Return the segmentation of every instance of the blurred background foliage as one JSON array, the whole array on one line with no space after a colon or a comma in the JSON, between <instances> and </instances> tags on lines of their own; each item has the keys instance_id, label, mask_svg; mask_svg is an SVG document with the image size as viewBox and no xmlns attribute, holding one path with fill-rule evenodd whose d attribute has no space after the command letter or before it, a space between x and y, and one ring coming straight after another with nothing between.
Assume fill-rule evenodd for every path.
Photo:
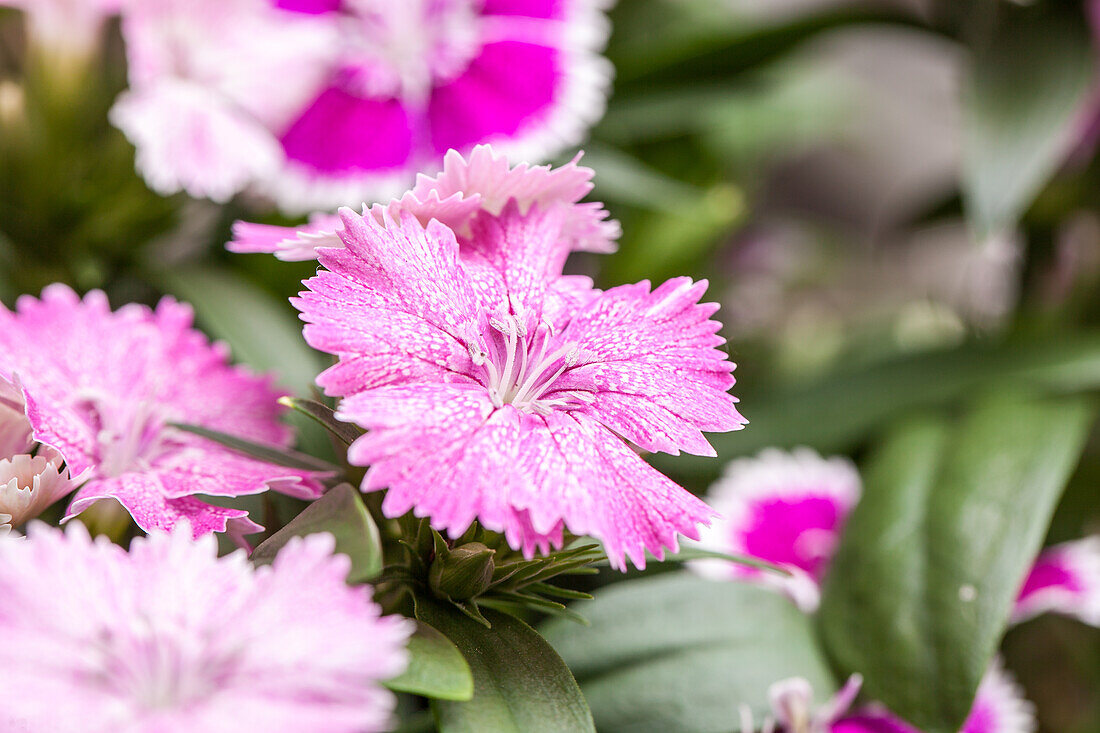
<instances>
[{"instance_id":1,"label":"blurred background foliage","mask_svg":"<svg viewBox=\"0 0 1100 733\"><path fill-rule=\"evenodd\" d=\"M617 72L608 113L585 144L585 163L597 170L595 193L625 226L621 247L615 255L577 257L570 266L605 285L684 274L709 278L735 361L747 431L714 437L720 460L658 457L659 468L701 493L728 459L767 447L804 445L861 458L914 414L950 423L977 401L1014 389L1033 395L1092 393L1100 386L1100 91L1096 71L1100 47L1087 3L1062 1L952 0L621 0L612 12L613 32L608 52ZM226 206L150 193L133 172L133 150L105 118L112 99L126 84L118 28L108 28L101 46L83 52L42 46L27 36L17 12L0 10L0 301L56 281L106 290L113 302L152 301L167 292L194 304L201 327L230 343L239 360L278 372L286 387L305 396L324 361L301 341L298 321L286 301L314 265L224 252L231 222L238 218L287 223L258 201L241 198ZM1008 663L1037 705L1044 730L1089 733L1100 730L1100 631L1049 616L1012 630L1004 643ZM1057 541L1100 530L1100 437L1093 432L1056 508L1047 539ZM324 434L303 427L303 449L332 456ZM594 583L620 580L604 573Z\"/></svg>"}]
</instances>

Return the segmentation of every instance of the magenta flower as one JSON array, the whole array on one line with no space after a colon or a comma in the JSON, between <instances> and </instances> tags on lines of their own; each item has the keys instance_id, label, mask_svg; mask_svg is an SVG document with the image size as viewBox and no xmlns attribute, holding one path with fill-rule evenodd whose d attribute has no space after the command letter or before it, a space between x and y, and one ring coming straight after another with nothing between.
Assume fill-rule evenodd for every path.
<instances>
[{"instance_id":1,"label":"magenta flower","mask_svg":"<svg viewBox=\"0 0 1100 733\"><path fill-rule=\"evenodd\" d=\"M564 530L601 539L614 566L625 567L624 555L643 568L647 549L661 558L664 547L677 548L677 531L694 538L713 510L643 462L629 444L651 451L715 454L701 432L735 430L744 423L727 391L734 382L713 315L718 305L697 303L707 284L679 277L651 290L648 281L597 292L586 278L561 277L561 267L573 243L565 236L570 206L532 207L525 213L511 200L497 217L484 210L471 220L461 248L455 232L436 220L423 227L412 214L382 220L341 210L343 249L320 249L321 270L295 302L307 324L304 336L313 347L337 355L339 362L316 380L329 394L342 397L336 416L369 430L348 450L351 463L369 466L363 490L388 489L382 511L393 518L411 511L431 518L433 526L457 536L476 519L528 554L562 544Z\"/></svg>"},{"instance_id":2,"label":"magenta flower","mask_svg":"<svg viewBox=\"0 0 1100 733\"><path fill-rule=\"evenodd\" d=\"M834 698L815 709L812 688L806 679L793 678L776 682L769 689L773 715L764 721L763 730L787 733L921 733L918 729L896 716L879 704L874 703L849 712L863 682L859 675L853 675ZM1024 699L1021 690L996 658L979 685L971 711L959 733L1033 733L1037 728L1031 703ZM743 733L753 732L751 716L745 711L742 723Z\"/></svg>"},{"instance_id":3,"label":"magenta flower","mask_svg":"<svg viewBox=\"0 0 1100 733\"><path fill-rule=\"evenodd\" d=\"M246 188L274 197L284 210L302 212L391 196L409 187L416 171L436 165L450 148L465 151L487 141L515 159L544 159L577 142L602 113L612 69L599 54L608 34L603 0L406 0L399 2L369 0L133 0L123 26L131 67L131 89L120 102L113 120L138 147L139 167L158 191L182 190L220 200Z\"/></svg>"},{"instance_id":4,"label":"magenta flower","mask_svg":"<svg viewBox=\"0 0 1100 733\"><path fill-rule=\"evenodd\" d=\"M861 494L861 479L855 466L844 457L823 458L810 449L801 448L789 453L767 448L758 457L733 460L709 493L710 504L724 517L703 532L700 545L713 550L752 557L783 566L794 574L790 579L743 565L717 560L692 561L691 568L714 579L743 579L778 587L807 611L816 610L819 598L818 588L838 543L847 517L858 502Z\"/></svg>"},{"instance_id":5,"label":"magenta flower","mask_svg":"<svg viewBox=\"0 0 1100 733\"><path fill-rule=\"evenodd\" d=\"M1019 622L1047 612L1054 612L1073 617L1087 624L1100 627L1100 537L1095 535L1084 539L1067 542L1049 548L1040 554L1020 590L1012 619Z\"/></svg>"},{"instance_id":6,"label":"magenta flower","mask_svg":"<svg viewBox=\"0 0 1100 733\"><path fill-rule=\"evenodd\" d=\"M822 458L810 449L800 448L789 453L773 448L762 451L758 457L732 461L709 493L710 504L723 516L703 532L699 543L708 549L756 558L780 565L793 574L788 578L718 559L691 561L691 569L713 579L739 579L777 587L808 613L816 610L820 597L820 584L827 571L847 518L860 499L861 481L855 467L845 457ZM1054 546L1041 553L1023 583L1012 615L1014 624L1046 612L1057 612L1100 627L1100 536Z\"/></svg>"},{"instance_id":7,"label":"magenta flower","mask_svg":"<svg viewBox=\"0 0 1100 733\"><path fill-rule=\"evenodd\" d=\"M314 478L302 472L248 458L205 439L172 427L172 422L193 424L282 448L292 441L290 430L278 421L280 393L271 387L271 380L228 365L226 347L211 343L192 327L192 311L167 297L153 310L132 304L112 312L102 292L91 292L83 301L67 287L55 284L44 291L41 300L22 296L14 313L0 306L0 383L19 387L20 405L33 429L33 439L61 454L70 473L84 481L68 510L70 518L99 499L114 498L124 506L143 530L168 529L186 518L196 536L214 531L250 532L258 528L243 511L212 506L197 496L234 496L258 493L270 488L301 497L315 497L321 489Z\"/></svg>"},{"instance_id":8,"label":"magenta flower","mask_svg":"<svg viewBox=\"0 0 1100 733\"><path fill-rule=\"evenodd\" d=\"M339 32L331 23L276 11L267 0L124 0L122 29L128 59L130 88L120 96L110 113L111 122L122 130L136 147L136 165L151 188L165 195L180 191L222 202L255 183L280 175L286 159L275 132L288 126L324 82L334 61Z\"/></svg>"},{"instance_id":9,"label":"magenta flower","mask_svg":"<svg viewBox=\"0 0 1100 733\"><path fill-rule=\"evenodd\" d=\"M292 733L356 733L385 730L395 701L378 683L399 674L406 665L405 643L412 625L402 617L382 617L367 587L350 587L344 582L351 563L344 555L332 555L334 542L330 534L290 540L270 566L253 570L242 551L218 559L216 542L209 536L193 542L187 530L135 539L129 553L101 539L92 541L83 526L76 522L65 532L35 523L24 541L0 540L0 663L6 674L0 689L0 718L5 730L78 731L89 733Z\"/></svg>"},{"instance_id":10,"label":"magenta flower","mask_svg":"<svg viewBox=\"0 0 1100 733\"><path fill-rule=\"evenodd\" d=\"M593 202L579 203L592 189L593 170L577 165L580 153L567 165L552 169L548 166L530 166L524 162L511 168L506 158L486 145L474 147L467 159L452 149L444 158L444 170L432 179L419 173L415 188L385 206L375 204L369 212L382 224L384 211L397 221L402 212L412 213L424 226L434 218L454 230L460 244L469 241L471 224L480 210L499 217L507 201L514 198L522 214L533 206L546 207L562 205L570 209L561 235L574 251L613 252L622 230L617 221L611 219L601 204ZM286 262L316 259L318 247L343 247L338 234L340 219L338 215L314 214L306 226L285 227L237 221L233 226L234 238L227 246L231 251L242 253L267 252Z\"/></svg>"}]
</instances>

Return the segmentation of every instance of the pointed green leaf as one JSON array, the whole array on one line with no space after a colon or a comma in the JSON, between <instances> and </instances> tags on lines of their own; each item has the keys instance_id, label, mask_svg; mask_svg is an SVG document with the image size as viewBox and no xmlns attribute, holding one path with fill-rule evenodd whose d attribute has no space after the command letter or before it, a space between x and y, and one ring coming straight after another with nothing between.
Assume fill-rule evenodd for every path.
<instances>
[{"instance_id":1,"label":"pointed green leaf","mask_svg":"<svg viewBox=\"0 0 1100 733\"><path fill-rule=\"evenodd\" d=\"M467 701L473 696L474 684L472 673L462 654L455 645L436 629L423 622L417 622L417 629L409 640L408 649L410 657L409 666L403 674L385 683L387 687L395 691L411 693L427 697L457 701Z\"/></svg>"},{"instance_id":2,"label":"pointed green leaf","mask_svg":"<svg viewBox=\"0 0 1100 733\"><path fill-rule=\"evenodd\" d=\"M417 600L417 617L435 627L453 641L465 657L473 673L475 695L467 702L452 702L433 700L432 704L441 733L526 733L533 730L542 733L594 733L591 715L574 678L562 660L540 635L523 622L509 615L488 609L483 612L493 626L489 630L447 605L422 598Z\"/></svg>"},{"instance_id":3,"label":"pointed green leaf","mask_svg":"<svg viewBox=\"0 0 1100 733\"><path fill-rule=\"evenodd\" d=\"M587 628L554 619L540 628L576 675L601 733L728 733L739 728L740 705L747 704L758 722L770 709L766 691L773 682L798 675L810 681L819 700L825 700L836 686L813 635L812 621L780 593L747 584L707 580L683 571L619 583L597 591L595 599L581 606L591 625Z\"/></svg>"},{"instance_id":4,"label":"pointed green leaf","mask_svg":"<svg viewBox=\"0 0 1100 733\"><path fill-rule=\"evenodd\" d=\"M347 484L341 484L327 492L312 503L284 527L253 550L252 559L255 564L262 565L271 563L280 549L293 537L322 532L331 532L336 540L336 551L345 554L351 559L352 567L348 577L348 583L363 583L376 577L381 573L383 560L379 531L360 497L358 490Z\"/></svg>"},{"instance_id":5,"label":"pointed green leaf","mask_svg":"<svg viewBox=\"0 0 1100 733\"><path fill-rule=\"evenodd\" d=\"M225 433L200 426L181 423L172 423L172 427L200 436L248 456L267 462L300 470L330 473L336 471L337 467L303 453L288 449L257 443Z\"/></svg>"},{"instance_id":6,"label":"pointed green leaf","mask_svg":"<svg viewBox=\"0 0 1100 733\"><path fill-rule=\"evenodd\" d=\"M895 432L872 458L865 472L865 495L850 519L827 580L819 619L830 654L843 672L861 672L866 693L929 733L954 733L968 715L975 691L1003 634L1020 583L1039 550L1055 505L1078 459L1094 411L1082 400L1047 401L1002 399L979 406L956 427L941 421L917 421Z\"/></svg>"},{"instance_id":7,"label":"pointed green leaf","mask_svg":"<svg viewBox=\"0 0 1100 733\"><path fill-rule=\"evenodd\" d=\"M969 215L980 238L1013 226L1063 160L1081 133L1080 114L1092 98L1094 57L1087 25L1081 17L1081 9L1070 4L1046 3L1027 8L1000 2L995 9L996 16L986 34L976 43L965 101L963 182Z\"/></svg>"},{"instance_id":8,"label":"pointed green leaf","mask_svg":"<svg viewBox=\"0 0 1100 733\"><path fill-rule=\"evenodd\" d=\"M323 427L346 445L350 444L363 435L363 431L353 425L336 420L334 411L326 405L313 400L288 397L279 398L279 403L299 412Z\"/></svg>"}]
</instances>

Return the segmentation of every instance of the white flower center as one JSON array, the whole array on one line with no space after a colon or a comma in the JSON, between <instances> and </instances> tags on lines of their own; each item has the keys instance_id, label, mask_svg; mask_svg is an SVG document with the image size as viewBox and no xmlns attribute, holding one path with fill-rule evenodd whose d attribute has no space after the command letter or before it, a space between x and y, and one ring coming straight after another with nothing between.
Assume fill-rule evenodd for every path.
<instances>
[{"instance_id":1,"label":"white flower center","mask_svg":"<svg viewBox=\"0 0 1100 733\"><path fill-rule=\"evenodd\" d=\"M228 650L215 654L216 645L187 629L175 628L168 633L159 632L149 620L143 617L122 632L108 628L103 629L90 651L91 663L90 677L107 691L142 708L151 710L173 708L216 694L233 675L238 663L238 654Z\"/></svg>"},{"instance_id":2,"label":"white flower center","mask_svg":"<svg viewBox=\"0 0 1100 733\"><path fill-rule=\"evenodd\" d=\"M396 97L423 102L434 85L453 79L463 72L481 48L477 20L479 16L476 0L350 0L346 4L353 15L347 20L345 59L349 85L364 95L372 97Z\"/></svg>"},{"instance_id":3,"label":"white flower center","mask_svg":"<svg viewBox=\"0 0 1100 733\"><path fill-rule=\"evenodd\" d=\"M556 343L551 325L542 322L533 328L528 328L523 317L515 315L502 307L489 318L490 330L486 338L487 350L471 345L470 350L474 364L484 369L484 381L494 406L498 407L508 404L525 411L546 415L553 409L570 409L591 402L591 393L579 390L553 391L554 384L563 373L583 362L580 349L576 343Z\"/></svg>"},{"instance_id":4,"label":"white flower center","mask_svg":"<svg viewBox=\"0 0 1100 733\"><path fill-rule=\"evenodd\" d=\"M169 443L170 431L165 428L168 420L162 407L150 400L137 400L132 403L89 392L82 396L76 406L95 434L100 476L114 477L130 471L150 469L153 461L165 451Z\"/></svg>"}]
</instances>

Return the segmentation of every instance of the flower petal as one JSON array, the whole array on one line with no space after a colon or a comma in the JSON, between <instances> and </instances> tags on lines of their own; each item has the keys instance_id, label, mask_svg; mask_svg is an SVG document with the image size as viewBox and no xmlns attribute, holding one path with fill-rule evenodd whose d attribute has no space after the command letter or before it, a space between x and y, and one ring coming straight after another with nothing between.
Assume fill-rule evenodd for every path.
<instances>
[{"instance_id":1,"label":"flower petal","mask_svg":"<svg viewBox=\"0 0 1100 733\"><path fill-rule=\"evenodd\" d=\"M1068 542L1048 548L1040 554L1023 584L1017 599L1012 620L1017 623L1047 612L1055 612L1073 617L1093 626L1100 626L1100 536L1092 536L1085 539Z\"/></svg>"}]
</instances>

